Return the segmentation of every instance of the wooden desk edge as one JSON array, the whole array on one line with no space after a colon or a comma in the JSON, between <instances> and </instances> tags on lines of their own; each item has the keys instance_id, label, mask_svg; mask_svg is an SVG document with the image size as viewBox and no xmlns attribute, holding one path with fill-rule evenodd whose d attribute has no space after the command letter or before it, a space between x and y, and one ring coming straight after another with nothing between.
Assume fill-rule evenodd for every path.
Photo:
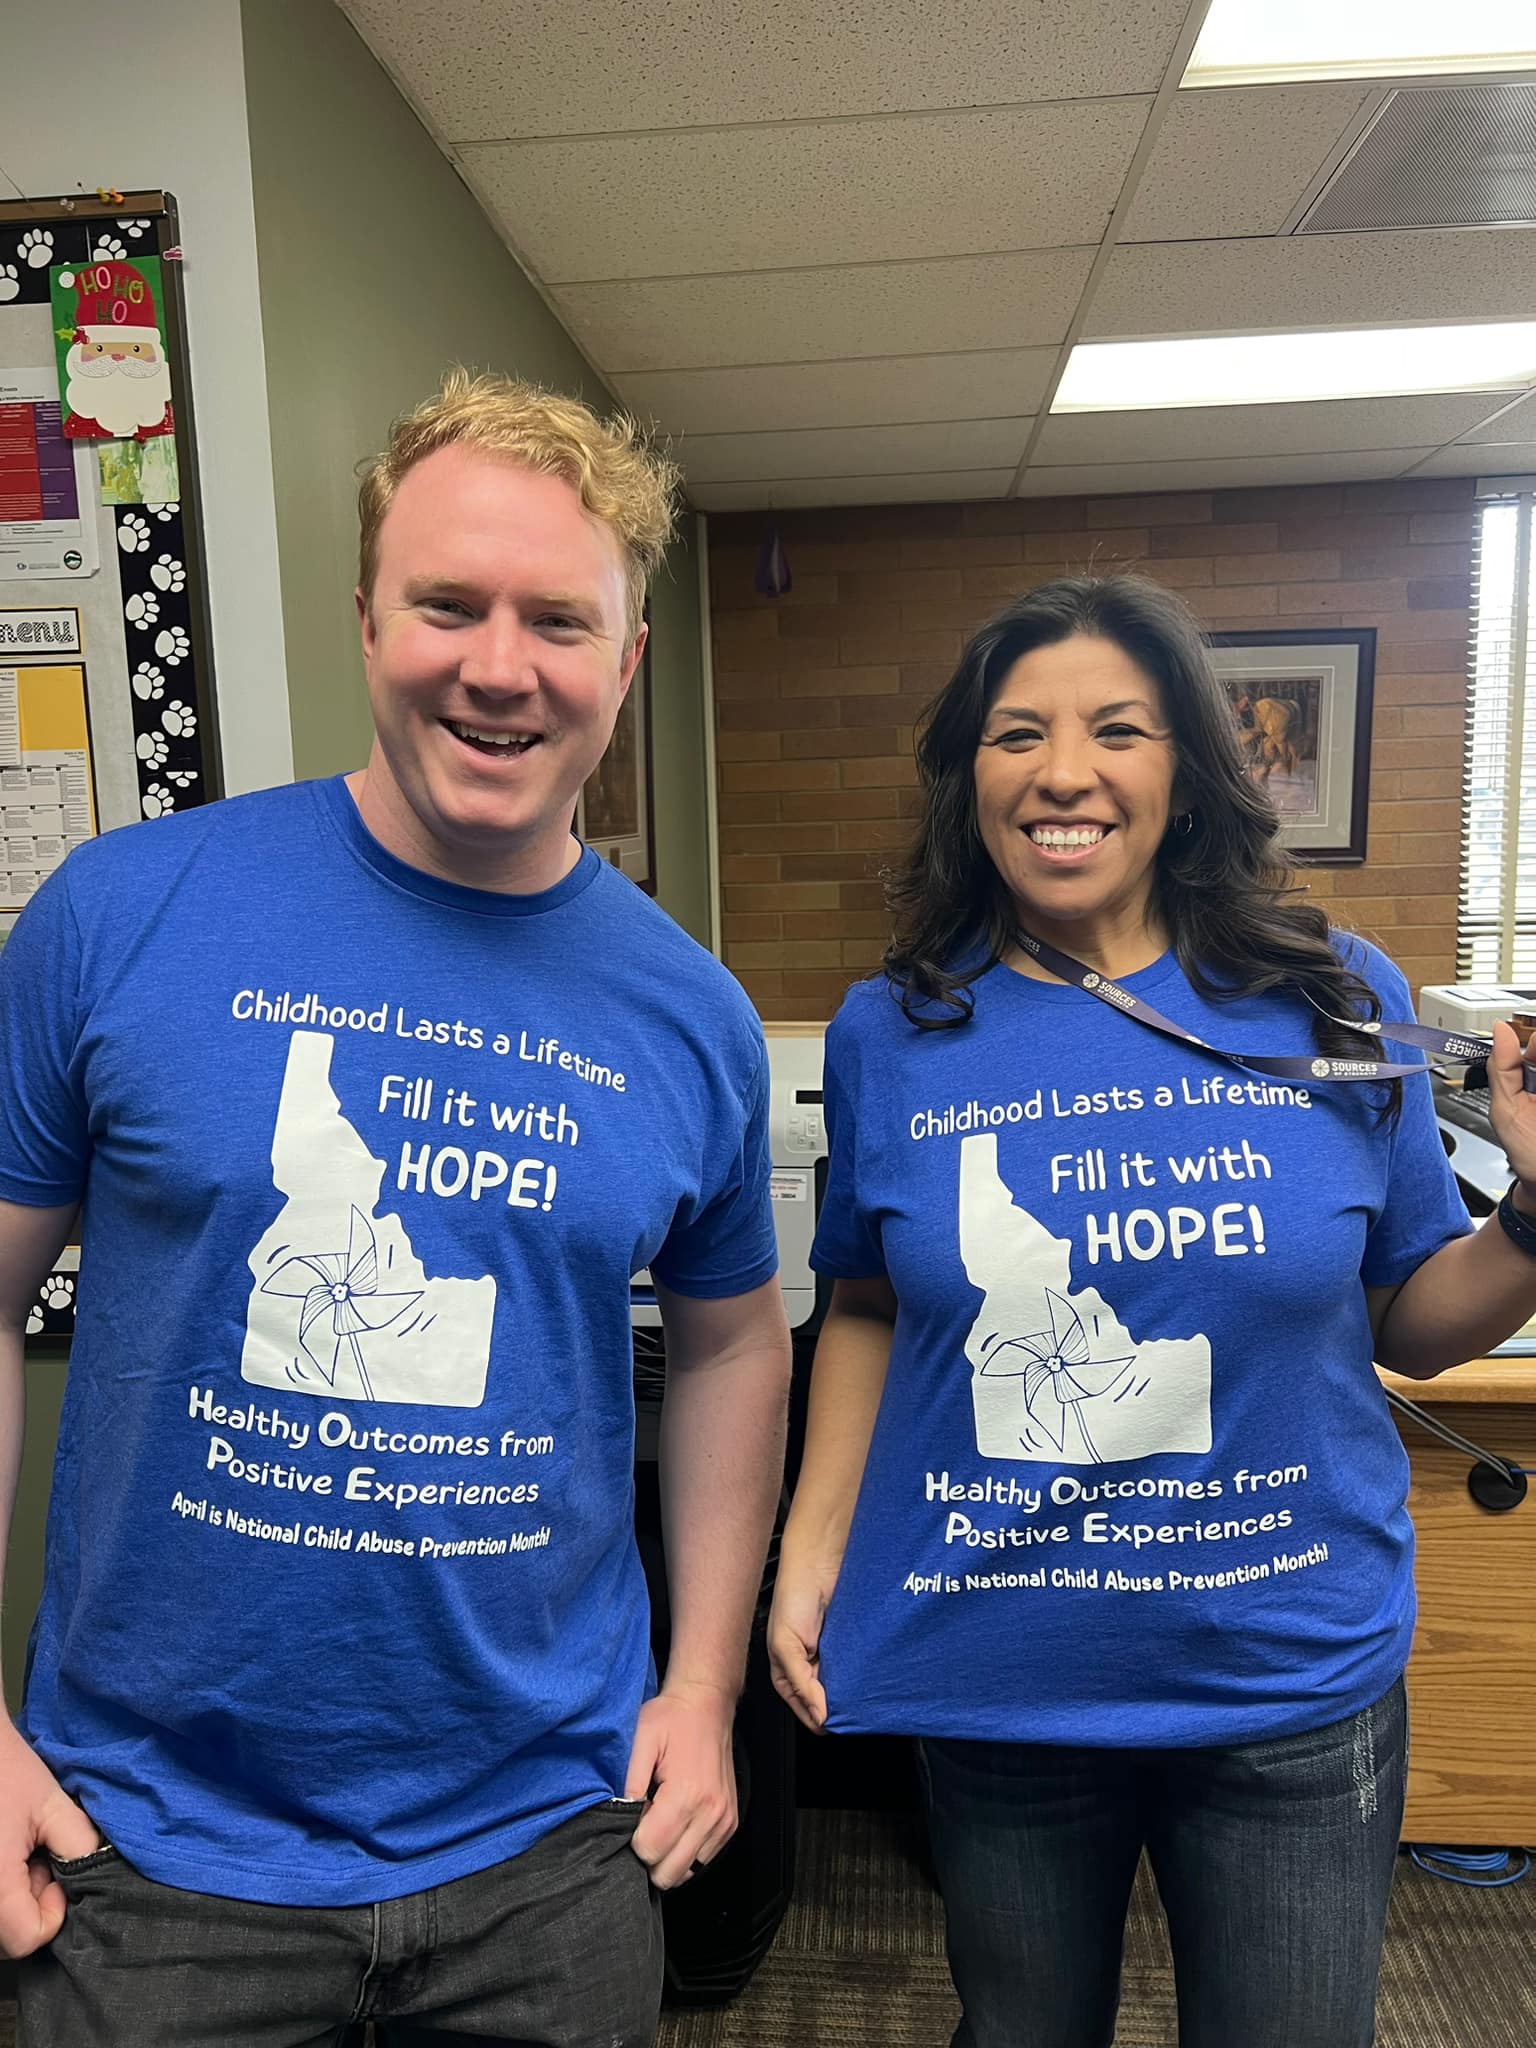
<instances>
[{"instance_id":1,"label":"wooden desk edge","mask_svg":"<svg viewBox=\"0 0 1536 2048\"><path fill-rule=\"evenodd\" d=\"M1536 1405L1536 1356L1475 1359L1427 1381L1403 1377L1377 1367L1378 1378L1386 1389L1426 1406L1467 1405Z\"/></svg>"}]
</instances>

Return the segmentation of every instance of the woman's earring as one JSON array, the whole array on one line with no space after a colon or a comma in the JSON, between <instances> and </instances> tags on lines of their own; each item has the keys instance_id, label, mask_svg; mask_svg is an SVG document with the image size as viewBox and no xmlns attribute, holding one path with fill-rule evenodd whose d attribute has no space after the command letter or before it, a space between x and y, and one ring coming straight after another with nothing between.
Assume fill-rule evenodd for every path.
<instances>
[{"instance_id":1,"label":"woman's earring","mask_svg":"<svg viewBox=\"0 0 1536 2048\"><path fill-rule=\"evenodd\" d=\"M1173 822L1173 829L1181 836L1186 836L1192 832L1194 819L1192 812L1186 812L1175 818Z\"/></svg>"}]
</instances>

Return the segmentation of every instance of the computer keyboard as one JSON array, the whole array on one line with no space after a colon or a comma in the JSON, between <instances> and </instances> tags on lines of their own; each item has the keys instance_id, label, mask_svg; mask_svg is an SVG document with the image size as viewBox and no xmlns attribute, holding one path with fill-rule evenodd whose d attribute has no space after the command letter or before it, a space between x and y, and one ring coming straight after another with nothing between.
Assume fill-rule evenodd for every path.
<instances>
[{"instance_id":1,"label":"computer keyboard","mask_svg":"<svg viewBox=\"0 0 1536 2048\"><path fill-rule=\"evenodd\" d=\"M1434 1105L1442 1139L1454 1171L1475 1214L1485 1213L1499 1198L1508 1182L1509 1168L1503 1150L1494 1136L1488 1112L1489 1094L1487 1087L1469 1090L1449 1087L1437 1079L1433 1083ZM1471 1190L1482 1200L1473 1202Z\"/></svg>"}]
</instances>

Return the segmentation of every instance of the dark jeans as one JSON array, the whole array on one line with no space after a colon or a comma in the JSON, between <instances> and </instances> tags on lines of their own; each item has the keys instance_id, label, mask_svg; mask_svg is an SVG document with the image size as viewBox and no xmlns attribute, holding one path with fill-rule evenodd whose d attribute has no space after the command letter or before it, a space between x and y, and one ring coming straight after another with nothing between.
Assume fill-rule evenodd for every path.
<instances>
[{"instance_id":1,"label":"dark jeans","mask_svg":"<svg viewBox=\"0 0 1536 2048\"><path fill-rule=\"evenodd\" d=\"M254 1905L165 1887L141 1877L111 1847L55 1868L69 1900L65 1924L52 1945L21 1965L20 1994L22 2048L337 2048L363 2020L374 2019L382 2048L482 2048L491 2043L533 2048L649 2048L658 2018L663 1958L659 1902L630 1843L641 1805L613 1800L576 1816L515 1859L461 1880L380 1905L332 1909Z\"/></svg>"},{"instance_id":2,"label":"dark jeans","mask_svg":"<svg viewBox=\"0 0 1536 2048\"><path fill-rule=\"evenodd\" d=\"M1376 1986L1405 1789L1407 1711L1401 1682L1373 1706L1342 1722L1281 1740L1203 1749L1122 1751L947 1741L925 1741L920 1758L933 1852L947 1914L949 1961L964 2013L951 2048L1110 2048L1114 2034L1126 1909L1140 1854L1147 1851L1167 1917L1175 1968L1181 2048L1368 2048L1373 2039Z\"/></svg>"}]
</instances>

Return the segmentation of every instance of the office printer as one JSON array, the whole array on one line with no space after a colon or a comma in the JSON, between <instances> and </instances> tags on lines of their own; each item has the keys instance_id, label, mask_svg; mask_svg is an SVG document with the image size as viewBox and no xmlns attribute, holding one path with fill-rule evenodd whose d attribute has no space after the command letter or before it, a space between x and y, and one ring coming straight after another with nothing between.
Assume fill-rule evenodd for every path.
<instances>
[{"instance_id":1,"label":"office printer","mask_svg":"<svg viewBox=\"0 0 1536 2048\"><path fill-rule=\"evenodd\" d=\"M1488 1035L1494 1022L1508 1020L1513 1013L1536 1011L1536 987L1520 987L1489 982L1424 986L1419 990L1418 1021L1449 1031Z\"/></svg>"},{"instance_id":2,"label":"office printer","mask_svg":"<svg viewBox=\"0 0 1536 2048\"><path fill-rule=\"evenodd\" d=\"M1510 1168L1494 1136L1488 1114L1487 1086L1466 1088L1459 1074L1435 1077L1433 1084L1437 1122L1447 1154L1474 1217L1484 1215L1496 1204L1508 1183ZM1536 987L1487 982L1421 986L1418 1001L1418 1021L1450 1031L1489 1035L1494 1022L1507 1021L1515 1012L1536 1010Z\"/></svg>"},{"instance_id":3,"label":"office printer","mask_svg":"<svg viewBox=\"0 0 1536 2048\"><path fill-rule=\"evenodd\" d=\"M825 1177L828 1149L823 1106L823 1067L825 1028L819 1024L771 1024L765 1027L770 1074L771 1189L783 1290L790 1329L797 1332L813 1319L817 1304L817 1285L809 1258Z\"/></svg>"}]
</instances>

